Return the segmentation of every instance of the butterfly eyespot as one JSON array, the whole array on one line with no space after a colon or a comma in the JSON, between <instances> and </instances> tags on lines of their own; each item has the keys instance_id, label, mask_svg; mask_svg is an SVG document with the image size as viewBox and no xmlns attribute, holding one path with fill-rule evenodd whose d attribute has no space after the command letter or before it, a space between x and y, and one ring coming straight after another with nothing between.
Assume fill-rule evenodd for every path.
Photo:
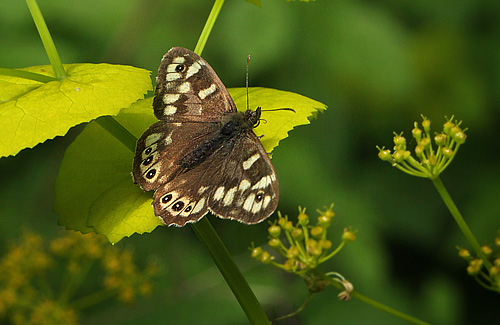
<instances>
[{"instance_id":1,"label":"butterfly eyespot","mask_svg":"<svg viewBox=\"0 0 500 325\"><path fill-rule=\"evenodd\" d=\"M255 201L258 203L262 200L264 196L263 193L258 193L255 198Z\"/></svg>"},{"instance_id":2,"label":"butterfly eyespot","mask_svg":"<svg viewBox=\"0 0 500 325\"><path fill-rule=\"evenodd\" d=\"M181 72L183 71L185 67L184 64L179 64L175 67L175 71L177 72Z\"/></svg>"},{"instance_id":3,"label":"butterfly eyespot","mask_svg":"<svg viewBox=\"0 0 500 325\"><path fill-rule=\"evenodd\" d=\"M146 174L146 178L150 179L154 178L154 177L156 174L156 169L152 169Z\"/></svg>"},{"instance_id":4,"label":"butterfly eyespot","mask_svg":"<svg viewBox=\"0 0 500 325\"><path fill-rule=\"evenodd\" d=\"M184 212L190 212L192 210L192 206L189 206L185 208Z\"/></svg>"},{"instance_id":5,"label":"butterfly eyespot","mask_svg":"<svg viewBox=\"0 0 500 325\"><path fill-rule=\"evenodd\" d=\"M162 197L161 201L163 201L161 202L165 204L168 203L172 198L172 193L171 195L170 193Z\"/></svg>"},{"instance_id":6,"label":"butterfly eyespot","mask_svg":"<svg viewBox=\"0 0 500 325\"><path fill-rule=\"evenodd\" d=\"M152 148L150 147L148 148L144 151L145 154L148 155L152 152Z\"/></svg>"},{"instance_id":7,"label":"butterfly eyespot","mask_svg":"<svg viewBox=\"0 0 500 325\"><path fill-rule=\"evenodd\" d=\"M148 158L143 161L143 165L147 166L148 165L152 162L153 158L153 156L149 156Z\"/></svg>"},{"instance_id":8,"label":"butterfly eyespot","mask_svg":"<svg viewBox=\"0 0 500 325\"><path fill-rule=\"evenodd\" d=\"M172 209L177 212L181 211L182 210L184 206L184 202L180 201L178 201L173 205Z\"/></svg>"}]
</instances>

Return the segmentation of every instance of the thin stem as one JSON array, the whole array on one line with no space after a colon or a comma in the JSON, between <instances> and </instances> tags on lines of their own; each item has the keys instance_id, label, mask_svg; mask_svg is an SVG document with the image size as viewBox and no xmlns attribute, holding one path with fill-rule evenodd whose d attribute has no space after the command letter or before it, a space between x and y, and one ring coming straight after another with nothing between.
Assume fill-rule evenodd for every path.
<instances>
[{"instance_id":1,"label":"thin stem","mask_svg":"<svg viewBox=\"0 0 500 325\"><path fill-rule=\"evenodd\" d=\"M203 217L198 223L192 224L192 228L198 237L200 241L204 244L221 273L228 284L243 310L252 324L269 324L270 322L267 317L254 294L223 243L206 217Z\"/></svg>"},{"instance_id":2,"label":"thin stem","mask_svg":"<svg viewBox=\"0 0 500 325\"><path fill-rule=\"evenodd\" d=\"M56 48L46 24L42 14L37 4L36 0L25 0L28 6L33 19L43 44L46 52L50 61L55 74L56 78L60 80L65 79L67 76Z\"/></svg>"},{"instance_id":3,"label":"thin stem","mask_svg":"<svg viewBox=\"0 0 500 325\"><path fill-rule=\"evenodd\" d=\"M313 292L309 292L304 302L298 309L291 313L277 318L272 321L272 324L274 324L278 321L297 315L299 313L304 309L311 299L314 293Z\"/></svg>"},{"instance_id":4,"label":"thin stem","mask_svg":"<svg viewBox=\"0 0 500 325\"><path fill-rule=\"evenodd\" d=\"M396 310L374 300L365 296L357 291L351 291L350 294L353 298L357 299L371 306L389 314L407 321L414 324L423 325L429 325L429 324L419 319ZM335 281L331 278L320 272L315 270L313 270L315 276L329 282L333 286L340 290L344 291L346 289L340 283Z\"/></svg>"},{"instance_id":5,"label":"thin stem","mask_svg":"<svg viewBox=\"0 0 500 325\"><path fill-rule=\"evenodd\" d=\"M357 299L371 306L387 313L414 324L424 325L428 325L430 324L419 319L396 310L374 300L363 295L353 290L350 294L352 297ZM339 283L339 287L341 287Z\"/></svg>"},{"instance_id":6,"label":"thin stem","mask_svg":"<svg viewBox=\"0 0 500 325\"><path fill-rule=\"evenodd\" d=\"M82 310L95 305L110 298L111 298L116 295L116 290L112 290L105 289L98 291L83 297L73 302L70 303L71 307L77 310Z\"/></svg>"},{"instance_id":7,"label":"thin stem","mask_svg":"<svg viewBox=\"0 0 500 325\"><path fill-rule=\"evenodd\" d=\"M456 222L464 235L474 250L477 255L482 259L484 264L488 271L490 270L492 266L490 262L486 257L483 252L478 242L474 236L471 231L449 194L439 177L432 178L433 183Z\"/></svg>"},{"instance_id":8,"label":"thin stem","mask_svg":"<svg viewBox=\"0 0 500 325\"><path fill-rule=\"evenodd\" d=\"M0 75L2 75L20 78L31 80L43 83L47 83L51 81L57 81L57 79L52 77L40 74L27 71L14 69L0 68Z\"/></svg>"},{"instance_id":9,"label":"thin stem","mask_svg":"<svg viewBox=\"0 0 500 325\"><path fill-rule=\"evenodd\" d=\"M216 0L200 36L197 44L194 51L197 54L201 56L201 52L202 53L206 43L220 11L224 3L224 0Z\"/></svg>"},{"instance_id":10,"label":"thin stem","mask_svg":"<svg viewBox=\"0 0 500 325\"><path fill-rule=\"evenodd\" d=\"M101 127L102 127L117 139L123 144L130 150L135 153L137 138L111 116L102 116L95 120Z\"/></svg>"}]
</instances>

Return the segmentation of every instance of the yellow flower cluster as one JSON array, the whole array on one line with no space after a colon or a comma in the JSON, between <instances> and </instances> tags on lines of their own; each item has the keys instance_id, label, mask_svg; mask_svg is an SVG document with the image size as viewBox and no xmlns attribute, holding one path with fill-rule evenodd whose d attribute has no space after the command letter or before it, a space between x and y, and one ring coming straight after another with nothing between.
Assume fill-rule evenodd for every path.
<instances>
[{"instance_id":1,"label":"yellow flower cluster","mask_svg":"<svg viewBox=\"0 0 500 325\"><path fill-rule=\"evenodd\" d=\"M152 289L151 281L156 274L158 267L154 264L146 266L145 270L140 270L134 261L132 252L112 246L100 235L92 234L82 234L68 230L60 237L47 241L40 235L30 231L25 230L19 242L11 245L5 255L0 258L0 319L15 324L78 324L78 311L112 297L117 297L121 302L132 303L138 294L143 296L149 294ZM97 287L94 293L83 297L78 293L90 271L105 273L100 277L105 279L101 287Z\"/></svg>"},{"instance_id":2,"label":"yellow flower cluster","mask_svg":"<svg viewBox=\"0 0 500 325\"><path fill-rule=\"evenodd\" d=\"M252 257L259 260L264 263L271 264L288 272L295 273L302 276L322 263L333 257L348 242L355 241L355 232L344 229L339 246L332 250L332 243L327 237L327 231L335 214L332 209L334 204L322 211L318 211L320 214L314 226L309 225L310 221L309 216L305 213L305 209L299 208L298 220L295 225L287 217L283 217L279 213L279 220L268 228L269 235L269 240L268 244L286 258L286 261L282 264L275 262L275 257L260 247L252 248ZM280 237L283 233L287 240L284 242Z\"/></svg>"},{"instance_id":3,"label":"yellow flower cluster","mask_svg":"<svg viewBox=\"0 0 500 325\"><path fill-rule=\"evenodd\" d=\"M388 149L377 147L379 151L378 155L381 160L386 161L406 173L415 176L433 179L443 172L451 162L455 156L461 144L464 143L467 137L465 133L466 129L460 127L461 122L454 122L453 116L444 123L442 132L432 137L430 125L431 123L424 115L422 118L421 129L416 121L413 128L412 135L417 145L414 150L416 158L413 157L411 152L407 148L407 142L405 137L400 134L394 133L394 148L392 152Z\"/></svg>"},{"instance_id":4,"label":"yellow flower cluster","mask_svg":"<svg viewBox=\"0 0 500 325\"><path fill-rule=\"evenodd\" d=\"M489 245L485 245L481 246L481 250L487 259L484 262L482 259L473 257L468 250L464 248L460 248L458 252L459 256L463 258L468 262L467 271L468 275L474 276L478 283L487 289L498 292L500 292L500 234L496 236L493 247Z\"/></svg>"}]
</instances>

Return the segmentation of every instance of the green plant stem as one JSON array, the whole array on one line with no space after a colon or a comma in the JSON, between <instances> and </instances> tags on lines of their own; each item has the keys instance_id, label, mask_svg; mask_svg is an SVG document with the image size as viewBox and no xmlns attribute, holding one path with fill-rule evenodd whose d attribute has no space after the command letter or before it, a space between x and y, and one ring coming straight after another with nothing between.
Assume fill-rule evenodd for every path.
<instances>
[{"instance_id":1,"label":"green plant stem","mask_svg":"<svg viewBox=\"0 0 500 325\"><path fill-rule=\"evenodd\" d=\"M196 46L194 50L195 53L201 56L206 43L220 11L224 3L224 0L216 0L207 20L205 25L199 38Z\"/></svg>"},{"instance_id":2,"label":"green plant stem","mask_svg":"<svg viewBox=\"0 0 500 325\"><path fill-rule=\"evenodd\" d=\"M350 292L351 297L359 300L371 306L389 314L407 321L414 324L423 325L429 325L429 324L419 319L396 310L374 300L365 296L360 293L356 291ZM316 270L313 270L314 276L322 279L329 282L333 286L340 290L344 291L344 287L339 283L335 281L331 278L320 272Z\"/></svg>"},{"instance_id":3,"label":"green plant stem","mask_svg":"<svg viewBox=\"0 0 500 325\"><path fill-rule=\"evenodd\" d=\"M46 24L42 14L37 4L36 0L26 0L29 9L39 34L45 49L54 71L56 78L59 80L65 79L67 75L60 58L56 48Z\"/></svg>"},{"instance_id":4,"label":"green plant stem","mask_svg":"<svg viewBox=\"0 0 500 325\"><path fill-rule=\"evenodd\" d=\"M36 81L38 82L45 83L52 81L57 81L57 79L52 77L40 74L27 71L14 69L0 68L0 75L2 75L20 78Z\"/></svg>"},{"instance_id":5,"label":"green plant stem","mask_svg":"<svg viewBox=\"0 0 500 325\"><path fill-rule=\"evenodd\" d=\"M114 118L111 116L102 116L94 120L102 127L117 139L135 154L135 150L136 146L137 138L124 127Z\"/></svg>"},{"instance_id":6,"label":"green plant stem","mask_svg":"<svg viewBox=\"0 0 500 325\"><path fill-rule=\"evenodd\" d=\"M210 223L207 217L203 217L198 223L192 224L192 228L200 240L208 250L212 258L222 274L249 320L253 324L269 324L270 322L245 279L233 260L227 249Z\"/></svg>"},{"instance_id":7,"label":"green plant stem","mask_svg":"<svg viewBox=\"0 0 500 325\"><path fill-rule=\"evenodd\" d=\"M214 261L248 318L252 324L269 324L270 322L248 284L233 260L227 249L211 225L207 218L202 218L199 222L191 225L199 239L208 250ZM111 116L103 116L96 120L97 123L115 137L134 153L137 139Z\"/></svg>"},{"instance_id":8,"label":"green plant stem","mask_svg":"<svg viewBox=\"0 0 500 325\"><path fill-rule=\"evenodd\" d=\"M71 307L77 310L82 310L87 308L98 304L101 302L113 297L117 294L116 290L103 289L103 290L98 291L83 297L73 302L70 303Z\"/></svg>"},{"instance_id":9,"label":"green plant stem","mask_svg":"<svg viewBox=\"0 0 500 325\"><path fill-rule=\"evenodd\" d=\"M492 266L490 262L486 257L483 252L478 242L474 236L471 231L449 194L439 177L432 178L433 183L455 220L462 232L477 255L482 259L483 263L489 272Z\"/></svg>"},{"instance_id":10,"label":"green plant stem","mask_svg":"<svg viewBox=\"0 0 500 325\"><path fill-rule=\"evenodd\" d=\"M356 291L352 291L351 294L352 297L361 301L373 307L392 315L409 322L413 324L424 325L428 325L430 324L419 319L401 312L396 310L376 301L365 296ZM338 284L340 287L342 285Z\"/></svg>"}]
</instances>

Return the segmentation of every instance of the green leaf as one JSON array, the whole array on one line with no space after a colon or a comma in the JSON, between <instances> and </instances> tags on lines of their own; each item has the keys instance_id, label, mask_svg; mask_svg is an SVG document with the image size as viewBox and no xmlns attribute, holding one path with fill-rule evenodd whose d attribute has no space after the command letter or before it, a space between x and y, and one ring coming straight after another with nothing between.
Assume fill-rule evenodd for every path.
<instances>
[{"instance_id":1,"label":"green leaf","mask_svg":"<svg viewBox=\"0 0 500 325\"><path fill-rule=\"evenodd\" d=\"M151 206L152 198L151 193L145 193L133 183L131 174L132 164L134 153L94 121L87 125L83 131L67 149L56 180L55 199L55 210L59 216L59 223L69 229L78 230L84 233L93 231L105 235L111 243L115 243L125 236L129 236L136 232L140 233L152 231L155 227L161 224L160 218L155 217ZM152 124L156 121L151 109L152 98L137 101L129 108L124 108L116 118L118 122L128 129L131 133L138 137Z\"/></svg>"},{"instance_id":2,"label":"green leaf","mask_svg":"<svg viewBox=\"0 0 500 325\"><path fill-rule=\"evenodd\" d=\"M123 108L143 97L146 92L151 89L150 72L136 67L105 64L71 64L65 66L68 77L60 81L41 82L33 80L20 78L9 75L0 75L0 136L0 157L14 155L24 148L30 148L49 139L65 134L72 127L81 123L89 121L103 115L116 115ZM55 77L51 66L37 66L20 70L47 76Z\"/></svg>"},{"instance_id":3,"label":"green leaf","mask_svg":"<svg viewBox=\"0 0 500 325\"><path fill-rule=\"evenodd\" d=\"M258 137L262 135L261 141L267 152L270 153L277 146L280 141L288 136L288 132L296 126L310 124L310 119L316 116L317 112L326 110L326 105L301 95L291 92L267 88L253 87L249 89L249 103L251 110L261 106L262 112L261 118L267 122L262 121L254 131ZM229 91L239 111L246 111L246 88L230 88ZM280 108L292 108L295 112L287 110L265 112L266 109L278 109Z\"/></svg>"},{"instance_id":4,"label":"green leaf","mask_svg":"<svg viewBox=\"0 0 500 325\"><path fill-rule=\"evenodd\" d=\"M94 231L105 235L111 243L115 243L124 237L137 233L152 232L162 221L155 216L151 205L153 193L143 193L139 187L133 183L131 175L132 163L134 154L113 136L102 128L97 122L91 122L67 149L56 182L56 198L55 209L59 216L59 224L71 229L85 232ZM265 135L262 139L267 151L270 152L287 134L294 126L309 123L309 119L314 113L326 109L325 105L294 93L263 88L249 88L251 107L260 106L264 109L277 108L292 108L296 111L279 111L263 112L262 117L268 123L261 122L255 133ZM153 114L151 98L135 102L131 107L123 109L115 119L138 138L156 119ZM229 89L236 103L243 111L246 107L246 89Z\"/></svg>"}]
</instances>

